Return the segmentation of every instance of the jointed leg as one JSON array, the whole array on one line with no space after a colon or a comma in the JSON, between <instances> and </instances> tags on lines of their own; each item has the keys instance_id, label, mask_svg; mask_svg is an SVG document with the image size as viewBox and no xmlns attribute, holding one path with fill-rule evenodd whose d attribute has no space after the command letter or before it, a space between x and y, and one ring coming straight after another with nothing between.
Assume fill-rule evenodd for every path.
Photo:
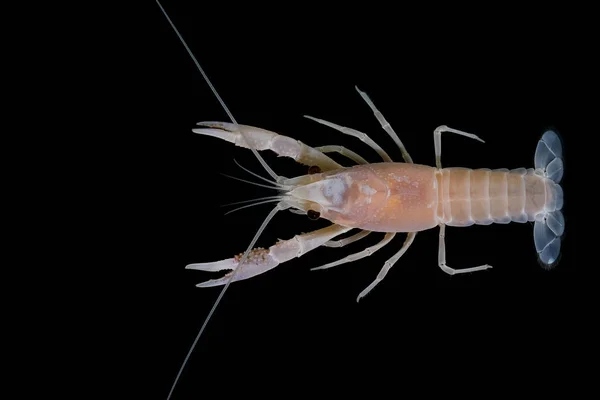
<instances>
[{"instance_id":1,"label":"jointed leg","mask_svg":"<svg viewBox=\"0 0 600 400\"><path fill-rule=\"evenodd\" d=\"M376 279L365 289L361 292L357 298L357 302L363 297L369 293L377 284L383 280L389 271L399 259L408 249L414 240L417 232L409 232L407 237L401 249L395 255L385 262L383 267L379 273Z\"/></svg>"},{"instance_id":2,"label":"jointed leg","mask_svg":"<svg viewBox=\"0 0 600 400\"><path fill-rule=\"evenodd\" d=\"M372 101L365 92L361 91L355 86L356 89L361 96L367 103L374 113L377 119L380 123L383 129L385 130L398 146L406 163L413 163L412 159L398 136L379 110L377 109Z\"/></svg>"},{"instance_id":3,"label":"jointed leg","mask_svg":"<svg viewBox=\"0 0 600 400\"><path fill-rule=\"evenodd\" d=\"M451 128L448 127L444 125L440 126L434 130L434 142L436 162L436 167L441 170L441 134L444 132L449 132L454 133L474 139L479 141L485 143L482 139L475 135Z\"/></svg>"},{"instance_id":4,"label":"jointed leg","mask_svg":"<svg viewBox=\"0 0 600 400\"><path fill-rule=\"evenodd\" d=\"M456 270L447 266L446 263L445 240L445 224L440 224L439 244L439 248L438 259L439 267L445 272L451 275L461 273L465 273L478 271L487 269L493 267L486 264L486 265Z\"/></svg>"},{"instance_id":5,"label":"jointed leg","mask_svg":"<svg viewBox=\"0 0 600 400\"><path fill-rule=\"evenodd\" d=\"M373 246L367 248L362 251L348 256L344 258L328 264L318 267L313 268L310 270L317 270L326 269L342 264L351 262L356 261L371 255L383 247L391 241L395 235L395 233L386 233L385 237L377 244Z\"/></svg>"},{"instance_id":6,"label":"jointed leg","mask_svg":"<svg viewBox=\"0 0 600 400\"><path fill-rule=\"evenodd\" d=\"M358 164L367 164L368 162L358 154L342 146L334 145L329 145L325 146L316 147L315 149L323 153L336 152L354 161Z\"/></svg>"},{"instance_id":7,"label":"jointed leg","mask_svg":"<svg viewBox=\"0 0 600 400\"><path fill-rule=\"evenodd\" d=\"M338 240L332 240L324 244L323 246L328 247L333 247L340 248L352 243L353 243L365 237L371 233L371 231L366 230L362 230L356 234L347 238L342 239Z\"/></svg>"},{"instance_id":8,"label":"jointed leg","mask_svg":"<svg viewBox=\"0 0 600 400\"><path fill-rule=\"evenodd\" d=\"M388 162L392 161L388 154L376 143L366 134L351 128L341 126L327 121L306 115L304 116L309 119L310 119L327 126L337 130L343 133L357 138L364 142L372 148L381 156L384 161Z\"/></svg>"},{"instance_id":9,"label":"jointed leg","mask_svg":"<svg viewBox=\"0 0 600 400\"><path fill-rule=\"evenodd\" d=\"M342 168L342 166L326 155L319 151L295 139L266 130L250 126L219 122L202 122L197 124L204 128L194 129L192 131L199 134L216 137L227 141L241 147L247 148L251 148L244 139L247 139L251 146L257 150L271 150L280 156L287 156L302 164L310 166L316 165L323 171L327 171L335 169Z\"/></svg>"}]
</instances>

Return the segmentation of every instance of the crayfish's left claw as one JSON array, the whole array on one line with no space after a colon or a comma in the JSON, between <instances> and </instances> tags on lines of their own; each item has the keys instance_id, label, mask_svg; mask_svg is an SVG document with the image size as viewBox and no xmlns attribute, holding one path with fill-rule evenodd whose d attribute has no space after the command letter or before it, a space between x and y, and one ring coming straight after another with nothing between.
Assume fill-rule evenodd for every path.
<instances>
[{"instance_id":1,"label":"crayfish's left claw","mask_svg":"<svg viewBox=\"0 0 600 400\"><path fill-rule=\"evenodd\" d=\"M279 261L274 258L268 249L257 248L250 251L246 260L239 271L237 271L233 281L238 281L254 277L267 271L279 265ZM224 285L228 282L234 271L238 268L240 260L243 254L240 254L232 258L215 262L188 264L185 269L192 269L206 271L213 271L232 270L221 278L211 280L197 284L197 287L208 287Z\"/></svg>"},{"instance_id":2,"label":"crayfish's left claw","mask_svg":"<svg viewBox=\"0 0 600 400\"><path fill-rule=\"evenodd\" d=\"M230 279L235 270L240 269L235 274L233 281L239 281L254 277L268 271L285 262L302 255L322 245L335 237L352 229L351 227L346 227L335 224L312 232L294 236L291 240L282 240L267 249L261 248L256 248L250 251L244 263L240 266L240 260L243 255L242 253L232 258L214 262L190 264L185 268L206 271L213 271L232 270L221 278L211 280L198 284L197 287L208 287L225 285Z\"/></svg>"}]
</instances>

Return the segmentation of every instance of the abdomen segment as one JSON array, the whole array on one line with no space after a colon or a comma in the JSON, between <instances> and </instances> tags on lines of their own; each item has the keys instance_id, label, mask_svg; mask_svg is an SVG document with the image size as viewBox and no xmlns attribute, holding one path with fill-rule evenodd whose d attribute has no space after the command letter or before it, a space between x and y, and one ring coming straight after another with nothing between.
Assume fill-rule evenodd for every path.
<instances>
[{"instance_id":1,"label":"abdomen segment","mask_svg":"<svg viewBox=\"0 0 600 400\"><path fill-rule=\"evenodd\" d=\"M493 223L501 223L534 221L536 216L555 208L557 204L557 194L555 184L546 178L535 173L534 169L527 170L522 168L512 170L502 169L498 170L457 168L444 168L438 174L438 217L442 223L452 226L469 226L474 224L485 225Z\"/></svg>"}]
</instances>

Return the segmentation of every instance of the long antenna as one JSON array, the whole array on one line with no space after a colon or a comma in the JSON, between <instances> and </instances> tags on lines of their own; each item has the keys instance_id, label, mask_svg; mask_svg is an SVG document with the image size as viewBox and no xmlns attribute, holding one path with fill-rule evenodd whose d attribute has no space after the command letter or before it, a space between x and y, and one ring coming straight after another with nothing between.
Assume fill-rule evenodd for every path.
<instances>
[{"instance_id":1,"label":"long antenna","mask_svg":"<svg viewBox=\"0 0 600 400\"><path fill-rule=\"evenodd\" d=\"M170 18L158 0L156 0L158 5L182 43L195 64L221 105L233 123L239 125L220 96L214 87L206 74L194 55ZM250 146L250 142L247 141L241 129L240 132L248 145L263 167L275 181L278 181L278 175L270 168L266 162L260 155L256 149Z\"/></svg>"},{"instance_id":2,"label":"long antenna","mask_svg":"<svg viewBox=\"0 0 600 400\"><path fill-rule=\"evenodd\" d=\"M278 203L263 222L246 251L241 258L236 269L235 268L230 278L222 290L210 311L186 356L177 375L166 400L170 400L171 397L183 370L190 356L214 312L232 281L233 281L237 273L241 268L252 248L260 235L268 223L281 208L282 210L282 204ZM212 84L185 41L158 0L155 0L157 4L184 46L200 72L227 114L233 123L237 125L236 121ZM242 136L263 167L276 182L278 182L278 176L268 165L255 148L251 146L249 142L244 135L244 131L240 130Z\"/></svg>"}]
</instances>

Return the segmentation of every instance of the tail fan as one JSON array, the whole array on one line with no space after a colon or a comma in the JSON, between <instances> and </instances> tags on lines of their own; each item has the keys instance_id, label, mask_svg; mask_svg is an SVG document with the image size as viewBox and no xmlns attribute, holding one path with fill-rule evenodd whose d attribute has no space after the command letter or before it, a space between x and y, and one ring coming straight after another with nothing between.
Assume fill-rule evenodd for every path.
<instances>
[{"instance_id":1,"label":"tail fan","mask_svg":"<svg viewBox=\"0 0 600 400\"><path fill-rule=\"evenodd\" d=\"M544 268L551 269L556 265L560 254L561 240L565 227L564 217L561 211L563 204L563 190L559 184L563 176L564 169L562 151L562 143L557 133L549 129L542 136L538 143L535 154L535 168L548 179L547 193L548 199L545 213L536 218L534 229L534 241L539 260Z\"/></svg>"}]
</instances>

